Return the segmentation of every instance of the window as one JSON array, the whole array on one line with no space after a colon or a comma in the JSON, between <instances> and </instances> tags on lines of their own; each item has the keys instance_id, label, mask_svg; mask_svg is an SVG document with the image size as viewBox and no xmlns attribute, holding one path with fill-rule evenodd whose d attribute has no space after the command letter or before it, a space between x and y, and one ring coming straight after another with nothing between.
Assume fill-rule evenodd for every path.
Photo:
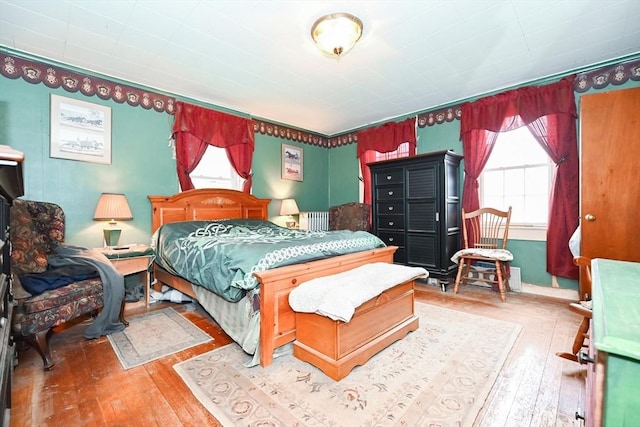
<instances>
[{"instance_id":1,"label":"window","mask_svg":"<svg viewBox=\"0 0 640 427\"><path fill-rule=\"evenodd\" d=\"M203 188L225 188L229 189L242 190L243 180L235 171L228 159L226 149L208 145L204 155L195 169L191 172L190 176L196 189Z\"/></svg>"},{"instance_id":2,"label":"window","mask_svg":"<svg viewBox=\"0 0 640 427\"><path fill-rule=\"evenodd\" d=\"M505 210L512 205L511 229L515 232L510 233L510 237L532 240L545 240L549 206L549 200L554 169L550 158L525 126L509 132L500 133L486 166L480 178L480 200L481 206L490 206ZM528 233L522 230L529 229Z\"/></svg>"},{"instance_id":3,"label":"window","mask_svg":"<svg viewBox=\"0 0 640 427\"><path fill-rule=\"evenodd\" d=\"M400 144L396 150L391 152L385 153L376 152L375 154L376 156L375 161L380 161L393 159L407 157L409 156L409 150L410 144L407 142Z\"/></svg>"}]
</instances>

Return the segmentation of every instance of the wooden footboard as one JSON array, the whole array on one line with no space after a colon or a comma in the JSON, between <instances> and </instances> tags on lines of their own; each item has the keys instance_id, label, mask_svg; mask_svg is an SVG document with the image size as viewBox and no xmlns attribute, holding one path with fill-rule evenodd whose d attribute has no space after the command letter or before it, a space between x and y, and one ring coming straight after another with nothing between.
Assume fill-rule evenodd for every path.
<instances>
[{"instance_id":1,"label":"wooden footboard","mask_svg":"<svg viewBox=\"0 0 640 427\"><path fill-rule=\"evenodd\" d=\"M290 307L288 301L289 292L300 284L311 279L334 274L349 270L361 265L376 262L393 263L393 255L398 247L392 246L300 264L277 268L254 274L260 284L260 365L264 367L272 363L275 348L295 340L295 313Z\"/></svg>"},{"instance_id":2,"label":"wooden footboard","mask_svg":"<svg viewBox=\"0 0 640 427\"><path fill-rule=\"evenodd\" d=\"M265 367L272 363L274 349L295 339L295 315L288 303L288 296L290 291L304 281L349 270L363 264L375 262L393 263L393 255L398 247L385 247L291 266L283 267L255 274L261 288L260 327L260 364ZM234 190L220 189L187 190L172 196L148 196L152 206L152 232L165 223L189 220L207 220L227 218L251 218L267 220L268 214L267 209L270 199L259 199L251 195ZM154 277L157 281L156 290L163 283L197 300L194 290L188 281L172 275L154 264Z\"/></svg>"}]
</instances>

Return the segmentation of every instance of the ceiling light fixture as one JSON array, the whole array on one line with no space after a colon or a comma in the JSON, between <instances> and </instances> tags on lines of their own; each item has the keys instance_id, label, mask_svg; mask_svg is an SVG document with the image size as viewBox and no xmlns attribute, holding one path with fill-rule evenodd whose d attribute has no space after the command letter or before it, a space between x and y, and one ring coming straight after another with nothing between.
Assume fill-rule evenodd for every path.
<instances>
[{"instance_id":1,"label":"ceiling light fixture","mask_svg":"<svg viewBox=\"0 0 640 427\"><path fill-rule=\"evenodd\" d=\"M351 50L362 35L363 31L363 25L361 20L352 14L346 13L333 13L319 18L313 25L311 29L311 36L316 45L322 53L330 57L338 59Z\"/></svg>"}]
</instances>

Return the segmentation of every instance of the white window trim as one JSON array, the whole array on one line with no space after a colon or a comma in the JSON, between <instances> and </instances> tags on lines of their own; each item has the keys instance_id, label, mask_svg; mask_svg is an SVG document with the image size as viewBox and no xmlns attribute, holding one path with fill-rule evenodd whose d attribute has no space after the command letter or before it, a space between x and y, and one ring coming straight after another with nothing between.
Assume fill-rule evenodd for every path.
<instances>
[{"instance_id":1,"label":"white window trim","mask_svg":"<svg viewBox=\"0 0 640 427\"><path fill-rule=\"evenodd\" d=\"M521 240L536 241L546 241L547 230L546 227L541 226L537 226L517 225L510 224L509 231L509 239Z\"/></svg>"}]
</instances>

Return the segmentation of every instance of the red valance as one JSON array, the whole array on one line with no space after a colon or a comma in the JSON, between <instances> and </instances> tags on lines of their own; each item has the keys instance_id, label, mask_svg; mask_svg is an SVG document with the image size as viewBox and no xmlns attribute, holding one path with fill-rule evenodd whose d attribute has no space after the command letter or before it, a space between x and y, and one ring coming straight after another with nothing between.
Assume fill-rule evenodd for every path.
<instances>
[{"instance_id":1,"label":"red valance","mask_svg":"<svg viewBox=\"0 0 640 427\"><path fill-rule=\"evenodd\" d=\"M366 151L373 150L381 153L385 153L395 151L399 145L405 142L409 143L411 147L415 147L417 139L416 136L416 118L414 117L397 123L393 122L387 123L378 127L370 128L357 132L357 157L361 157Z\"/></svg>"},{"instance_id":2,"label":"red valance","mask_svg":"<svg viewBox=\"0 0 640 427\"><path fill-rule=\"evenodd\" d=\"M173 128L173 137L176 142L177 173L182 191L194 189L193 183L189 175L199 163L206 150L207 144L225 149L231 164L240 177L244 178L243 191L250 194L252 182L251 166L255 139L252 120L215 111L178 101L175 108L175 118Z\"/></svg>"},{"instance_id":3,"label":"red valance","mask_svg":"<svg viewBox=\"0 0 640 427\"><path fill-rule=\"evenodd\" d=\"M461 138L468 132L482 129L497 132L514 129L521 126L529 124L539 118L550 115L567 114L573 117L577 117L573 85L574 76L569 76L556 83L543 86L535 86L525 87L482 98L476 101L462 104L461 109ZM516 120L522 119L520 123L505 123L505 118L516 117Z\"/></svg>"},{"instance_id":4,"label":"red valance","mask_svg":"<svg viewBox=\"0 0 640 427\"><path fill-rule=\"evenodd\" d=\"M225 148L232 145L241 144L254 144L254 132L252 120L212 110L178 101L175 106L175 118L173 128L173 133L182 132L187 132L209 144L218 147Z\"/></svg>"}]
</instances>

